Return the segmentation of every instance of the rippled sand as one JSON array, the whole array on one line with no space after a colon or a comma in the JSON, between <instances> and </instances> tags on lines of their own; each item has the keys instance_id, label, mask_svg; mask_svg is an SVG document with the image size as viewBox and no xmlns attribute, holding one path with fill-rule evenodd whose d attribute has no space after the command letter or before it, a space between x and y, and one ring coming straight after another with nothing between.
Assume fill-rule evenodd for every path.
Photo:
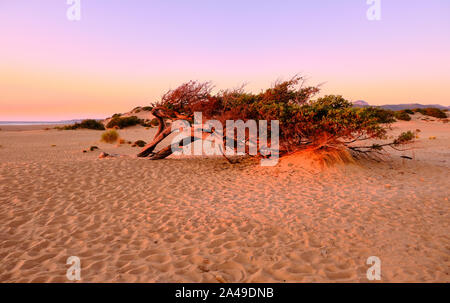
<instances>
[{"instance_id":1,"label":"rippled sand","mask_svg":"<svg viewBox=\"0 0 450 303\"><path fill-rule=\"evenodd\" d=\"M99 142L101 131L80 131L34 130L10 131L3 126L0 135L0 282L66 282L67 257L78 256L81 260L81 282L326 282L335 281L366 282L367 257L378 256L381 260L382 282L450 282L449 200L450 170L450 124L417 121L396 123L394 132L404 129L422 129L421 136L413 151L395 153L383 162L361 161L354 165L341 165L321 171L294 166L263 168L246 162L232 166L220 158L176 158L154 161L129 157L97 159L101 151L126 155L136 154L138 149L125 145L119 147ZM119 132L125 140L149 139L152 131L137 128ZM92 145L98 146L101 150L82 153ZM401 159L400 155L412 156L414 160Z\"/></svg>"}]
</instances>

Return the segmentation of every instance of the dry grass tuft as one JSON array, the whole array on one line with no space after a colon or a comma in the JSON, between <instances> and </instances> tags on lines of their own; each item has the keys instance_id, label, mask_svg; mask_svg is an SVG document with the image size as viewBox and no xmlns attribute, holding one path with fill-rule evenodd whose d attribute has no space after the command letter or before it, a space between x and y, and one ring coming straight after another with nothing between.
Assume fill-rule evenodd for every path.
<instances>
[{"instance_id":1,"label":"dry grass tuft","mask_svg":"<svg viewBox=\"0 0 450 303\"><path fill-rule=\"evenodd\" d=\"M117 141L119 139L119 135L117 131L115 130L108 130L103 133L101 137L101 141L112 144L113 143Z\"/></svg>"},{"instance_id":2,"label":"dry grass tuft","mask_svg":"<svg viewBox=\"0 0 450 303\"><path fill-rule=\"evenodd\" d=\"M347 149L328 148L323 147L319 149L310 148L302 150L280 158L280 167L286 167L292 169L299 167L315 171L320 170L341 164L352 164L356 163L355 159Z\"/></svg>"},{"instance_id":3,"label":"dry grass tuft","mask_svg":"<svg viewBox=\"0 0 450 303\"><path fill-rule=\"evenodd\" d=\"M351 154L347 149L332 149L328 150L320 150L316 151L317 159L324 167L328 167L333 166L337 164L354 164L355 160Z\"/></svg>"}]
</instances>

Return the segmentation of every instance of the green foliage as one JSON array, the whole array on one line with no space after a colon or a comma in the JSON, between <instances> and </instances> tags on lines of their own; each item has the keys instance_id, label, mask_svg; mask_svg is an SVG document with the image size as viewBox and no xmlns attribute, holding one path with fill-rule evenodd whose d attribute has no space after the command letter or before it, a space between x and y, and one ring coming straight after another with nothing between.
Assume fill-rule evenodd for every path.
<instances>
[{"instance_id":1,"label":"green foliage","mask_svg":"<svg viewBox=\"0 0 450 303\"><path fill-rule=\"evenodd\" d=\"M101 141L108 143L112 143L116 142L119 138L119 135L117 131L113 130L108 130L103 133L101 137Z\"/></svg>"},{"instance_id":2,"label":"green foliage","mask_svg":"<svg viewBox=\"0 0 450 303\"><path fill-rule=\"evenodd\" d=\"M135 116L130 116L132 117L116 117L111 119L106 126L108 128L112 128L117 127L121 129L126 127L143 124L143 121Z\"/></svg>"},{"instance_id":3,"label":"green foliage","mask_svg":"<svg viewBox=\"0 0 450 303\"><path fill-rule=\"evenodd\" d=\"M404 110L400 110L402 111L396 111L394 115L397 120L410 121L411 119L410 115Z\"/></svg>"},{"instance_id":4,"label":"green foliage","mask_svg":"<svg viewBox=\"0 0 450 303\"><path fill-rule=\"evenodd\" d=\"M72 125L66 125L62 127L55 127L55 129L64 130L86 129L99 130L105 130L105 129L104 125L100 122L96 120L91 119L88 119L84 120L80 123L76 123Z\"/></svg>"},{"instance_id":5,"label":"green foliage","mask_svg":"<svg viewBox=\"0 0 450 303\"><path fill-rule=\"evenodd\" d=\"M278 120L280 124L280 153L294 151L309 146L315 146L319 148L327 146L347 146L351 143L361 140L376 139L386 139L386 124L395 122L393 111L375 107L356 108L341 96L337 95L328 95L312 101L312 97L319 92L319 88L304 86L303 78L297 77L288 81L277 83L272 87L258 94L244 92L242 88L233 90L222 91L215 95L211 93L211 83L188 82L165 94L162 99L156 106L161 108L160 113L166 119L177 120L180 116L192 122L194 112L202 112L204 119L212 119L219 120L224 124L226 120ZM384 146L375 144L373 150ZM405 138L401 138L398 142L404 142Z\"/></svg>"},{"instance_id":6,"label":"green foliage","mask_svg":"<svg viewBox=\"0 0 450 303\"><path fill-rule=\"evenodd\" d=\"M402 111L408 114L413 115L416 113L412 110L410 109L405 109Z\"/></svg>"},{"instance_id":7,"label":"green foliage","mask_svg":"<svg viewBox=\"0 0 450 303\"><path fill-rule=\"evenodd\" d=\"M377 107L367 107L365 108L364 109L364 114L367 118L371 118L376 120L378 123L387 124L395 122L394 113L393 111L384 109Z\"/></svg>"},{"instance_id":8,"label":"green foliage","mask_svg":"<svg viewBox=\"0 0 450 303\"><path fill-rule=\"evenodd\" d=\"M414 133L410 131L408 131L400 134L397 139L394 140L394 144L397 145L401 144L405 144L411 141L416 137Z\"/></svg>"},{"instance_id":9,"label":"green foliage","mask_svg":"<svg viewBox=\"0 0 450 303\"><path fill-rule=\"evenodd\" d=\"M444 119L448 117L447 116L445 112L437 108L426 108L422 109L418 108L413 110L416 112L418 112L424 115L430 116L432 117Z\"/></svg>"},{"instance_id":10,"label":"green foliage","mask_svg":"<svg viewBox=\"0 0 450 303\"><path fill-rule=\"evenodd\" d=\"M315 103L319 106L323 107L327 110L338 109L350 108L352 107L352 103L346 100L340 95L337 96L333 95L328 95L318 99Z\"/></svg>"}]
</instances>

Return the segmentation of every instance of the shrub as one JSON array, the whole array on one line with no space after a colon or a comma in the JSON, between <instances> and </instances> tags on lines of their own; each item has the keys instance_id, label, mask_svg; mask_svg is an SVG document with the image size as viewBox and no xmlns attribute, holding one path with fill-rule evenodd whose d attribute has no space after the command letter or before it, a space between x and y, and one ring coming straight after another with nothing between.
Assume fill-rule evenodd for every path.
<instances>
[{"instance_id":1,"label":"shrub","mask_svg":"<svg viewBox=\"0 0 450 303\"><path fill-rule=\"evenodd\" d=\"M150 121L149 125L153 127L154 126L159 126L159 120L156 118L154 118Z\"/></svg>"},{"instance_id":2,"label":"shrub","mask_svg":"<svg viewBox=\"0 0 450 303\"><path fill-rule=\"evenodd\" d=\"M136 146L140 147L144 147L147 143L145 141L141 140L139 140L135 141L132 145L132 147L136 147Z\"/></svg>"},{"instance_id":3,"label":"shrub","mask_svg":"<svg viewBox=\"0 0 450 303\"><path fill-rule=\"evenodd\" d=\"M409 109L404 109L403 111L407 113L408 114L414 115L415 112L413 110Z\"/></svg>"},{"instance_id":4,"label":"shrub","mask_svg":"<svg viewBox=\"0 0 450 303\"><path fill-rule=\"evenodd\" d=\"M365 108L367 117L376 119L378 123L387 124L395 122L394 115L395 115L393 111L384 109L377 107L367 107Z\"/></svg>"},{"instance_id":5,"label":"shrub","mask_svg":"<svg viewBox=\"0 0 450 303\"><path fill-rule=\"evenodd\" d=\"M181 118L193 122L194 112L202 112L204 119L216 119L224 125L226 120L254 120L279 121L279 155L285 155L309 148L315 150L349 149L364 154L372 150L378 150L384 147L399 144L403 144L408 137L406 135L392 142L369 146L367 145L355 146L354 142L376 139L386 139L386 133L387 127L382 124L395 122L394 112L376 107L354 108L351 103L338 95L329 95L315 100L311 98L319 92L319 88L305 86L302 77L296 77L288 81L277 83L272 87L257 94L245 92L241 89L221 91L216 94L212 94L212 86L209 82L201 83L193 81L183 84L177 88L167 92L156 106L162 109L158 113L163 119L175 121ZM158 154L153 153L154 147L165 137L154 139L153 145L137 154L141 157L150 155L154 159L160 159L170 154L164 151Z\"/></svg>"},{"instance_id":6,"label":"shrub","mask_svg":"<svg viewBox=\"0 0 450 303\"><path fill-rule=\"evenodd\" d=\"M140 108L145 111L152 111L153 109L153 107L151 106L147 106Z\"/></svg>"},{"instance_id":7,"label":"shrub","mask_svg":"<svg viewBox=\"0 0 450 303\"><path fill-rule=\"evenodd\" d=\"M444 119L448 117L447 116L445 112L437 108L426 108L422 109L418 108L413 111L418 112L424 115L430 116L432 117Z\"/></svg>"},{"instance_id":8,"label":"shrub","mask_svg":"<svg viewBox=\"0 0 450 303\"><path fill-rule=\"evenodd\" d=\"M113 130L108 130L103 133L101 137L101 141L108 143L112 143L116 142L119 138L119 135L117 131Z\"/></svg>"},{"instance_id":9,"label":"shrub","mask_svg":"<svg viewBox=\"0 0 450 303\"><path fill-rule=\"evenodd\" d=\"M90 119L86 120L84 120L79 124L79 128L91 129L98 130L105 130L105 129L104 125L100 122L96 120Z\"/></svg>"},{"instance_id":10,"label":"shrub","mask_svg":"<svg viewBox=\"0 0 450 303\"><path fill-rule=\"evenodd\" d=\"M108 128L112 128L117 127L121 129L127 127L136 125L144 123L143 122L143 121L135 116L130 116L132 117L116 117L111 119L108 123L106 127Z\"/></svg>"},{"instance_id":11,"label":"shrub","mask_svg":"<svg viewBox=\"0 0 450 303\"><path fill-rule=\"evenodd\" d=\"M401 111L396 111L394 115L397 120L410 121L411 119L410 115L405 111L403 110Z\"/></svg>"},{"instance_id":12,"label":"shrub","mask_svg":"<svg viewBox=\"0 0 450 303\"><path fill-rule=\"evenodd\" d=\"M415 134L413 132L409 131L401 133L398 137L394 142L397 144L404 144L408 142L409 142L415 138Z\"/></svg>"},{"instance_id":13,"label":"shrub","mask_svg":"<svg viewBox=\"0 0 450 303\"><path fill-rule=\"evenodd\" d=\"M66 125L62 127L55 127L55 129L64 130L86 129L99 130L105 130L105 129L104 125L100 122L96 120L92 119L88 119L84 120L80 123L76 123L72 125Z\"/></svg>"}]
</instances>

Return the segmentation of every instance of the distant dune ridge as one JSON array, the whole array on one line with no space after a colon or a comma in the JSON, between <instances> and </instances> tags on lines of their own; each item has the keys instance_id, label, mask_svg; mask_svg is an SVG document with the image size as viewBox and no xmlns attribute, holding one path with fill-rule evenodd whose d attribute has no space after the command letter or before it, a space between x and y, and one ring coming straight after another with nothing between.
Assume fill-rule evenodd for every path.
<instances>
[{"instance_id":1,"label":"distant dune ridge","mask_svg":"<svg viewBox=\"0 0 450 303\"><path fill-rule=\"evenodd\" d=\"M396 111L408 109L425 108L437 108L443 110L450 110L450 106L445 106L437 104L431 104L425 105L417 103L411 103L409 104L392 104L377 106L375 107L380 107L384 109L387 109ZM371 106L369 103L363 100L358 100L353 102L354 107L366 107Z\"/></svg>"}]
</instances>

